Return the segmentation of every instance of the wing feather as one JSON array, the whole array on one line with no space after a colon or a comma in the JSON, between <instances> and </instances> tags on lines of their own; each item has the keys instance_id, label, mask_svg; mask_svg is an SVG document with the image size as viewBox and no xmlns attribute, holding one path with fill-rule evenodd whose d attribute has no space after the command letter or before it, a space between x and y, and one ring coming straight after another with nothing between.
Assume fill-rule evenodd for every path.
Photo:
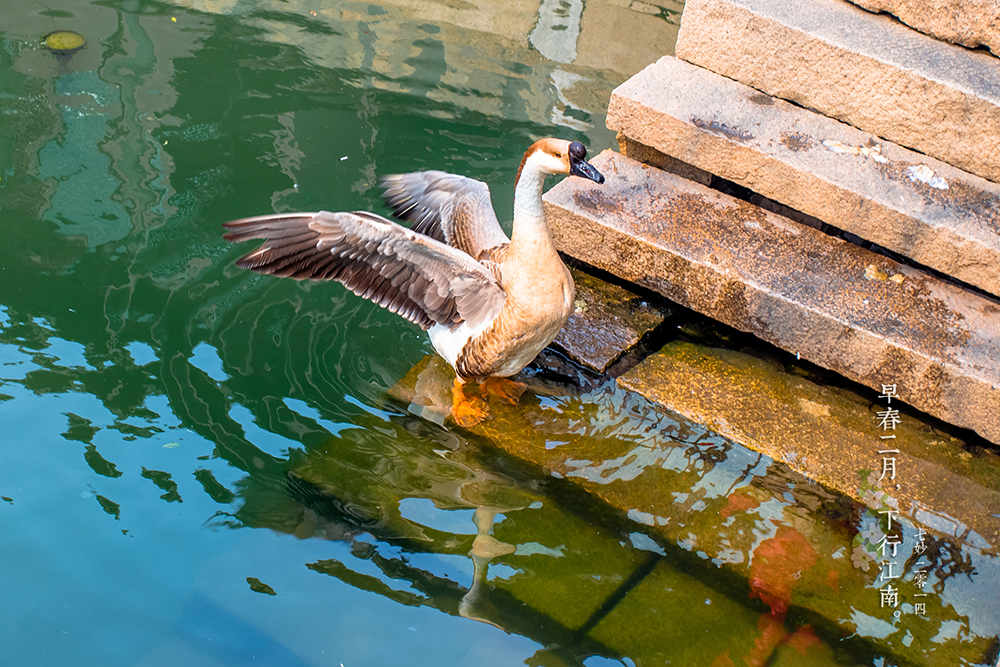
<instances>
[{"instance_id":1,"label":"wing feather","mask_svg":"<svg viewBox=\"0 0 1000 667\"><path fill-rule=\"evenodd\" d=\"M475 325L496 317L506 298L493 272L464 252L378 216L364 212L317 212L268 215L226 222L225 240L236 242L252 239L265 239L261 247L237 260L236 265L261 273L301 279L328 280L339 282L356 294L390 310L427 329L437 324L456 325L464 321Z\"/></svg>"},{"instance_id":2,"label":"wing feather","mask_svg":"<svg viewBox=\"0 0 1000 667\"><path fill-rule=\"evenodd\" d=\"M384 198L397 218L411 222L413 231L426 235L461 250L474 258L479 259L483 251L511 242L500 226L492 205L489 187L481 181L441 171L424 171L413 173L388 176L383 180Z\"/></svg>"}]
</instances>

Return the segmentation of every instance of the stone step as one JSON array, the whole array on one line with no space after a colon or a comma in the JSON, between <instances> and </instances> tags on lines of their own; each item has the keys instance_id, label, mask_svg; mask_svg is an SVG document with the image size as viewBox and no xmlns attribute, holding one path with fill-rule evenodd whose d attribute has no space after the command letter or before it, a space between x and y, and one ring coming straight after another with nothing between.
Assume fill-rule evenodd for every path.
<instances>
[{"instance_id":1,"label":"stone step","mask_svg":"<svg viewBox=\"0 0 1000 667\"><path fill-rule=\"evenodd\" d=\"M689 0L685 5L676 53L683 59L777 97L783 98L1000 183L1000 67L993 56L939 41L912 30L886 16L872 14L842 0L814 0L805 4L782 0Z\"/></svg>"},{"instance_id":2,"label":"stone step","mask_svg":"<svg viewBox=\"0 0 1000 667\"><path fill-rule=\"evenodd\" d=\"M677 59L665 56L614 90L609 106L608 127L637 142L749 189L994 294L1000 295L1000 185L878 138L853 127L761 93L752 88Z\"/></svg>"},{"instance_id":3,"label":"stone step","mask_svg":"<svg viewBox=\"0 0 1000 667\"><path fill-rule=\"evenodd\" d=\"M552 343L574 362L597 374L610 373L618 376L617 368L631 365L626 358L633 354L641 358L642 341L669 316L669 310L663 303L654 303L631 291L604 281L571 267L571 272L576 288L575 310Z\"/></svg>"},{"instance_id":4,"label":"stone step","mask_svg":"<svg viewBox=\"0 0 1000 667\"><path fill-rule=\"evenodd\" d=\"M874 12L891 14L907 25L933 37L972 48L984 46L1000 56L1000 5L994 0L902 0L850 0L855 4Z\"/></svg>"},{"instance_id":5,"label":"stone step","mask_svg":"<svg viewBox=\"0 0 1000 667\"><path fill-rule=\"evenodd\" d=\"M901 400L947 422L973 430L996 444L1000 441L1000 308L992 301L871 252L677 176L605 150L593 163L608 179L603 186L567 178L544 195L547 218L560 251L762 339L876 390L895 383Z\"/></svg>"}]
</instances>

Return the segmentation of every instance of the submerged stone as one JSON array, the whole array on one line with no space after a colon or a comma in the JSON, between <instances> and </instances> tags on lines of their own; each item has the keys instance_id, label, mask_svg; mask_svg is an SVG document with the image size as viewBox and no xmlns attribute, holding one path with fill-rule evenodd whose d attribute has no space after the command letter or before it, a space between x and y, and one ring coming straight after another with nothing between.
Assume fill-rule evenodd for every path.
<instances>
[{"instance_id":1,"label":"submerged stone","mask_svg":"<svg viewBox=\"0 0 1000 667\"><path fill-rule=\"evenodd\" d=\"M605 601L612 598L623 582L636 575L648 555L625 544L616 536L569 512L559 512L552 504L537 509L510 513L492 529L498 540L516 543L514 552L493 561L517 570L506 577L494 577L491 583L494 590L501 591L565 627L578 630L597 614Z\"/></svg>"},{"instance_id":2,"label":"submerged stone","mask_svg":"<svg viewBox=\"0 0 1000 667\"><path fill-rule=\"evenodd\" d=\"M679 570L664 559L636 586L590 631L594 639L634 659L636 664L675 665L713 665L722 656L729 655L738 659L730 664L739 664L739 657L752 653L758 634L759 613L743 600L734 600L730 593ZM694 632L694 628L707 628L709 632ZM764 660L771 652L765 649Z\"/></svg>"},{"instance_id":3,"label":"submerged stone","mask_svg":"<svg viewBox=\"0 0 1000 667\"><path fill-rule=\"evenodd\" d=\"M930 531L947 534L976 548L1000 551L1000 463L1000 456L988 450L970 454L962 441L933 428L916 414L904 411L892 430L879 429L879 413L899 404L882 399L874 405L849 390L821 386L781 368L778 364L735 351L673 341L618 379L621 385L738 443L784 463L806 476L879 511L888 500L911 520ZM866 481L871 475L882 480L872 484Z\"/></svg>"},{"instance_id":4,"label":"submerged stone","mask_svg":"<svg viewBox=\"0 0 1000 667\"><path fill-rule=\"evenodd\" d=\"M445 432L421 426L412 418L395 436L397 448L366 447L347 432L316 447L290 465L288 475L290 494L297 502L275 503L272 497L264 509L265 526L290 532L302 538L313 536L354 542L355 555L378 566L396 581L413 577L416 589L434 591L433 599L444 612L489 623L545 644L571 645L582 652L609 652L579 631L626 582L634 578L649 556L584 517L563 509L535 489L483 463L481 450L473 446L454 447L458 440ZM427 357L392 394L413 396L413 379L422 376L421 391L431 391L425 406L446 402L450 394L450 368L436 357ZM430 604L432 599L410 591L393 591L334 560L311 563L309 568L412 605ZM463 574L455 582L421 569L423 553L436 554L434 561L459 563L471 558L474 568L471 585ZM399 561L373 551L369 536L404 550ZM426 432L431 431L444 442L434 442Z\"/></svg>"},{"instance_id":5,"label":"submerged stone","mask_svg":"<svg viewBox=\"0 0 1000 667\"><path fill-rule=\"evenodd\" d=\"M569 577L558 561L523 561L524 573L540 581L541 591L496 583L517 598L522 597L576 629L576 634L612 651L601 655L627 655L638 664L770 664L786 646L796 646L796 654L829 657L823 646L837 646L840 664L866 664L877 654L896 664L940 665L977 664L987 659L993 637L974 632L960 637L943 632L954 624L967 628L971 614L979 624L992 613L989 600L954 607L954 594L965 584L946 575L951 567L962 567L984 585L968 564L951 560L972 553L978 568L994 562L984 549L946 535L927 537L931 548L945 560L932 566L940 587L925 597L926 613L919 616L904 604L898 617L880 604L877 553L881 510L865 509L800 475L781 462L745 448L695 422L674 415L640 395L607 386L580 397L545 395L528 379L529 386L518 405L490 403L491 417L471 429L488 461L492 447L531 463L552 475L548 493L570 499L568 507L586 507L588 522L599 529L590 538L601 546L593 564L595 575L620 571L616 586L592 588L607 596L596 605L584 605L575 596L588 589L586 547L581 547L580 573ZM435 356L418 365L390 393L405 406L437 409L446 421L453 370ZM649 558L637 562L628 554L629 567L607 565L601 559L616 556L599 527L609 525L633 532L613 538L649 552ZM900 562L913 562L915 530L909 519L897 516L896 525L905 524L905 543L900 548ZM895 582L907 604L923 594L908 569L907 579ZM494 527L495 538L516 545L517 515L512 513L513 524ZM575 552L581 540L566 534L557 539L568 546L559 555ZM789 418L787 437L794 441L799 422ZM415 387L436 388L439 396L421 396ZM575 487L594 499L584 504L569 487ZM889 631L873 636L869 628L881 622ZM825 407L809 407L805 415L823 416ZM546 543L544 523L538 524L538 543ZM689 634L677 637L674 625L683 625ZM919 506L918 511L934 516L935 507Z\"/></svg>"}]
</instances>

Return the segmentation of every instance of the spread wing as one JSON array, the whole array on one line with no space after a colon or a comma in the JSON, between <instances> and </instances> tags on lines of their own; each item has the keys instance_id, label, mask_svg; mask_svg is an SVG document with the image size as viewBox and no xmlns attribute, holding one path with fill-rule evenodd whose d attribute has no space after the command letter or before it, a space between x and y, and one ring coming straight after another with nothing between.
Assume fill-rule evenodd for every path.
<instances>
[{"instance_id":1,"label":"spread wing","mask_svg":"<svg viewBox=\"0 0 1000 667\"><path fill-rule=\"evenodd\" d=\"M382 182L385 200L399 219L414 222L412 229L463 251L478 260L483 252L511 242L500 226L492 205L488 186L480 181L440 171L425 171L386 177Z\"/></svg>"},{"instance_id":2,"label":"spread wing","mask_svg":"<svg viewBox=\"0 0 1000 667\"><path fill-rule=\"evenodd\" d=\"M453 325L465 321L474 325L492 320L503 306L506 297L493 272L461 251L374 214L363 212L294 213L268 215L226 222L225 239L235 242L251 239L266 239L261 247L238 260L237 266L261 273L303 279L336 280L355 293L427 329L436 324Z\"/></svg>"}]
</instances>

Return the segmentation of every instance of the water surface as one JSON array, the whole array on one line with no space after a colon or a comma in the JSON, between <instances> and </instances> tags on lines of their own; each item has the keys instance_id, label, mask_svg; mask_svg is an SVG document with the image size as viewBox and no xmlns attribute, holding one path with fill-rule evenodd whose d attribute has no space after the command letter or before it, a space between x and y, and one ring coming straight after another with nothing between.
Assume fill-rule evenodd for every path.
<instances>
[{"instance_id":1,"label":"water surface","mask_svg":"<svg viewBox=\"0 0 1000 667\"><path fill-rule=\"evenodd\" d=\"M8 6L0 38L0 291L0 524L5 529L0 562L0 652L6 665L587 665L726 664L785 659L782 645L761 640L760 622L775 609L746 594L745 583L717 579L685 541L666 549L643 531L656 518L578 493L562 476L625 482L646 466L673 472L678 508L698 514L697 500L752 495L754 540L730 545L730 557L751 560L760 543L796 545L784 507L803 508L808 523L841 517L846 545L871 516L820 489L801 490L805 482L693 425L638 409L610 382L597 383L586 394L531 398L552 415L581 415L549 426L549 445L598 440L647 453L610 472L581 460L563 475L506 455L485 441L414 413L386 393L432 350L422 331L335 287L256 276L232 267L243 251L220 240L223 220L286 210L380 210L379 174L441 168L488 181L501 220L510 218L514 173L526 145L547 134L583 141L595 152L615 145L603 116L612 87L672 48L679 4L556 2L443 2L353 3L228 0L166 3L70 0L53 9L36 2ZM968 573L996 571L992 559L966 550L966 577L990 600L948 612L955 635L987 639L996 592ZM85 35L88 46L68 56L42 49L43 34L68 27ZM821 654L831 664L888 664L875 643ZM663 612L655 624L632 628L613 614L626 602ZM787 622L787 637L810 640L802 619ZM664 598L642 598L640 581L654 582ZM654 431L675 433L650 449Z\"/></svg>"}]
</instances>

